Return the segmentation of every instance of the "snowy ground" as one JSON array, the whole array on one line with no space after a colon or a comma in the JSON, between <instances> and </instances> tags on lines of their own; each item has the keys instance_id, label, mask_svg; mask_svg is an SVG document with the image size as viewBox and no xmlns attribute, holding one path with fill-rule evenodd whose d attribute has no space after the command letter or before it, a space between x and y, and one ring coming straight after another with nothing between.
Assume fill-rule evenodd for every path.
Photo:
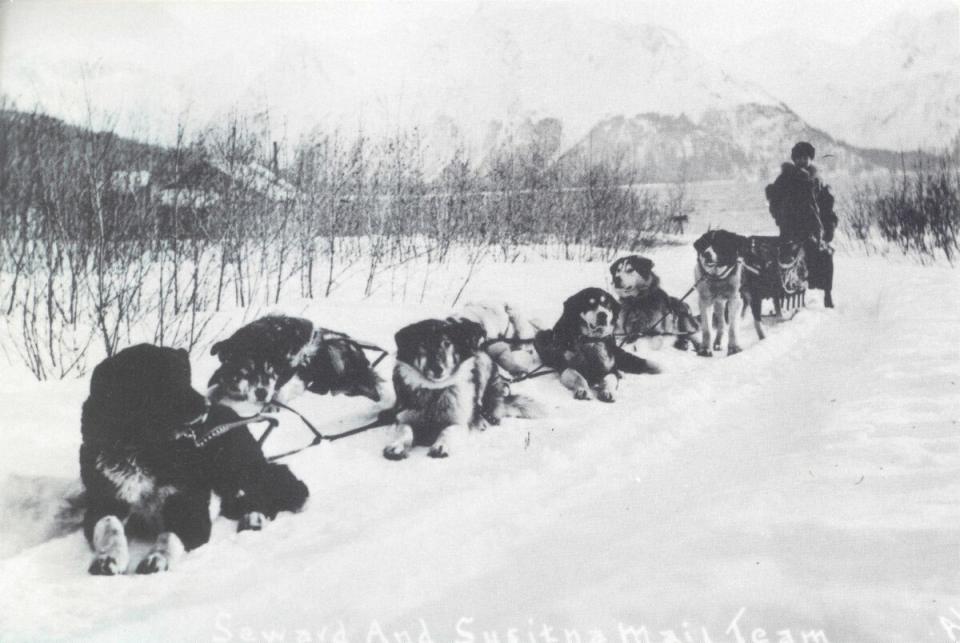
<instances>
[{"instance_id":1,"label":"snowy ground","mask_svg":"<svg viewBox=\"0 0 960 643\"><path fill-rule=\"evenodd\" d=\"M297 640L403 641L424 635L439 641L611 641L722 641L911 641L960 639L960 354L960 307L957 271L944 266L922 267L906 262L838 255L837 309L823 310L818 294L794 320L775 325L761 345L746 322L744 354L706 360L656 342L642 343L638 352L664 366L664 375L625 378L616 404L575 401L552 375L517 386L551 408L550 417L538 421L508 420L500 427L470 436L450 458L439 462L416 450L406 462L388 462L379 454L388 436L382 429L303 452L288 461L314 495L299 515L283 515L262 532L236 534L234 522L220 519L210 544L188 555L174 572L155 576L91 577L85 572L91 554L79 532L43 541L44 517L78 474L79 414L87 380L37 384L13 365L0 374L8 402L0 410L3 441L0 457L0 640L188 641ZM521 298L533 314L552 324L565 297L584 286L606 284L605 264L535 263L486 266L467 288L466 299ZM391 334L404 323L446 311L440 295L428 304L290 302L279 308L393 347ZM360 425L376 410L363 400L307 396L294 404L329 432ZM689 246L650 250L667 290L679 295L692 283L693 254ZM308 437L294 417L284 415L276 451ZM209 357L195 363L195 383L200 389L216 364Z\"/></svg>"}]
</instances>

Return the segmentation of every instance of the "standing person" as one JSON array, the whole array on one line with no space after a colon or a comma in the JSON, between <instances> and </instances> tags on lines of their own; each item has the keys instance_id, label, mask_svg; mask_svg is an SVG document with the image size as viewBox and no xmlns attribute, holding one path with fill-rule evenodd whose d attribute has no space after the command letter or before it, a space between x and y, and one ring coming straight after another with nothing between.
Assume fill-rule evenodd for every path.
<instances>
[{"instance_id":1,"label":"standing person","mask_svg":"<svg viewBox=\"0 0 960 643\"><path fill-rule=\"evenodd\" d=\"M766 187L766 196L769 203L769 209L779 227L781 240L802 243L806 251L809 287L824 290L824 306L832 309L833 261L833 251L830 245L839 219L833 211L834 199L827 185L822 183L812 162L815 156L815 148L808 142L803 141L794 145L791 151L792 163L783 163L781 173L774 182Z\"/></svg>"}]
</instances>

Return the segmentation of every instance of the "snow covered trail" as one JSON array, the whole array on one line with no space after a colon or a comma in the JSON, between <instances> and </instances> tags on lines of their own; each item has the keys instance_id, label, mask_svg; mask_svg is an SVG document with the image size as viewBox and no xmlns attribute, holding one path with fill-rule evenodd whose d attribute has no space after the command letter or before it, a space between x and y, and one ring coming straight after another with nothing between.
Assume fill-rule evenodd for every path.
<instances>
[{"instance_id":1,"label":"snow covered trail","mask_svg":"<svg viewBox=\"0 0 960 643\"><path fill-rule=\"evenodd\" d=\"M748 641L760 627L771 642L820 631L828 641L947 641L949 622L960 623L960 502L960 303L944 295L957 290L956 270L844 256L838 260L838 310L825 311L815 302L790 322L775 325L761 344L744 322L747 351L730 358L704 359L647 343L639 350L665 367L664 375L625 378L616 405L576 401L550 376L521 385L551 409L550 418L511 422L472 436L446 461L433 461L417 450L405 463L386 462L379 454L387 436L381 429L304 452L289 460L314 493L300 515L283 515L263 532L236 534L231 521L218 520L211 544L191 553L174 572L151 577L92 578L85 573L90 551L77 533L21 550L0 562L0 640L179 640L320 640L342 630L348 640L394 641L397 633L418 637L425 628L434 641L484 640L484 633L525 641L573 637L629 641L645 627L651 641L671 640L660 632L670 630L682 641ZM23 386L26 396L58 394L76 406L71 415L52 404L28 418L19 411L1 410L4 427L12 416L25 425L7 433L7 472L66 475L76 469L77 412L86 383ZM471 288L470 297L491 296L509 279L553 283L533 304L534 311L552 320L565 293L601 280L604 266L504 265ZM295 405L313 418L346 428L366 420L371 410L359 400L302 397ZM389 314L365 302L369 316L360 335L388 343L391 331L428 310L417 306ZM654 254L663 281L674 292L684 291L691 265L688 249L662 248ZM284 432L277 450L306 437L295 428ZM41 435L50 435L45 461L38 462Z\"/></svg>"}]
</instances>

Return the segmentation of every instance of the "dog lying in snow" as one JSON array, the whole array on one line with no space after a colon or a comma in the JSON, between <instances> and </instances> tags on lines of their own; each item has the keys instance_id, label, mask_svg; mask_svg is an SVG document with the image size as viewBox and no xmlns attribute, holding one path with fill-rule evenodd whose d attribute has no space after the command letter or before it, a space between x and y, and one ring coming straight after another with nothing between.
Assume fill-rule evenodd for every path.
<instances>
[{"instance_id":1,"label":"dog lying in snow","mask_svg":"<svg viewBox=\"0 0 960 643\"><path fill-rule=\"evenodd\" d=\"M228 406L241 415L254 415L275 400L284 404L304 391L322 394L361 395L378 402L380 380L371 366L362 348L347 335L315 326L307 319L277 315L260 318L238 329L230 338L212 345L211 354L220 357L221 365L209 380L208 397L212 403Z\"/></svg>"},{"instance_id":2,"label":"dog lying in snow","mask_svg":"<svg viewBox=\"0 0 960 643\"><path fill-rule=\"evenodd\" d=\"M660 286L660 279L653 271L654 261L638 255L631 255L616 260L609 268L614 288L621 305L617 326L618 334L624 335L627 341L634 341L642 335L676 335L677 339L674 346L682 351L696 345L693 335L699 331L699 323L687 304L674 297L670 297Z\"/></svg>"},{"instance_id":3,"label":"dog lying in snow","mask_svg":"<svg viewBox=\"0 0 960 643\"><path fill-rule=\"evenodd\" d=\"M395 334L397 353L393 379L396 392L396 437L383 451L384 457L395 460L406 458L414 445L429 447L428 455L437 458L448 457L455 434L471 429L484 429L489 424L498 424L502 417L538 417L543 414L535 402L523 396L511 395L491 358L481 347L487 337L481 325L467 319L429 319L406 326Z\"/></svg>"},{"instance_id":4,"label":"dog lying in snow","mask_svg":"<svg viewBox=\"0 0 960 643\"><path fill-rule=\"evenodd\" d=\"M466 304L448 319L452 321L467 320L477 323L482 327L486 337L483 348L497 364L513 377L524 375L540 364L534 348L534 337L539 328L536 322L532 321L515 306L507 303L479 302L471 302Z\"/></svg>"},{"instance_id":5,"label":"dog lying in snow","mask_svg":"<svg viewBox=\"0 0 960 643\"><path fill-rule=\"evenodd\" d=\"M599 288L586 288L564 301L563 313L552 329L539 332L536 337L536 348L544 364L558 370L562 384L574 392L575 399L590 399L592 387L597 389L596 397L602 401L613 402L621 373L658 373L659 369L645 360L625 351L618 346L614 335L620 306L612 295Z\"/></svg>"},{"instance_id":6,"label":"dog lying in snow","mask_svg":"<svg viewBox=\"0 0 960 643\"><path fill-rule=\"evenodd\" d=\"M209 413L205 398L191 387L190 366L186 351L143 344L127 348L100 363L92 373L89 395L82 408L80 462L85 501L84 532L96 555L88 570L93 574L110 575L125 573L129 562L127 531L158 535L152 548L136 568L138 573L151 573L169 569L183 553L208 542L211 531L210 502L212 491L222 497L221 513L240 520L239 529L257 528L281 510L299 511L308 497L307 487L284 466L267 463L256 441L245 427L234 428L201 449L196 440L197 431L239 418L230 408L214 407Z\"/></svg>"}]
</instances>

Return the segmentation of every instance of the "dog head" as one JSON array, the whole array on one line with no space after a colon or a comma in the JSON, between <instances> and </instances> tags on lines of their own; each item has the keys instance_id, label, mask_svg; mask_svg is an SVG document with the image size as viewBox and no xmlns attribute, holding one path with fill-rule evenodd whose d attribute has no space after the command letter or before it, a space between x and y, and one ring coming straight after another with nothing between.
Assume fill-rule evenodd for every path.
<instances>
[{"instance_id":1,"label":"dog head","mask_svg":"<svg viewBox=\"0 0 960 643\"><path fill-rule=\"evenodd\" d=\"M233 356L231 360L223 363L213 374L208 384L209 388L207 396L211 403L229 406L242 415L256 414L274 397L278 380L277 370L269 360L259 357L246 357Z\"/></svg>"},{"instance_id":2,"label":"dog head","mask_svg":"<svg viewBox=\"0 0 960 643\"><path fill-rule=\"evenodd\" d=\"M652 269L654 265L653 260L637 255L631 255L617 260L609 267L614 288L619 297L635 296L656 286L658 280Z\"/></svg>"},{"instance_id":3,"label":"dog head","mask_svg":"<svg viewBox=\"0 0 960 643\"><path fill-rule=\"evenodd\" d=\"M613 334L620 309L620 305L611 294L600 288L586 288L567 299L564 303L564 309L560 320L555 328L562 335L568 337L578 337L600 338L609 336Z\"/></svg>"},{"instance_id":4,"label":"dog head","mask_svg":"<svg viewBox=\"0 0 960 643\"><path fill-rule=\"evenodd\" d=\"M442 381L456 372L462 362L476 354L486 337L486 333L480 324L466 319L452 319L442 320L430 319L406 326L396 333L397 360L413 367L428 379L435 381Z\"/></svg>"},{"instance_id":5,"label":"dog head","mask_svg":"<svg viewBox=\"0 0 960 643\"><path fill-rule=\"evenodd\" d=\"M90 384L90 394L83 406L82 423L85 437L96 435L97 439L103 439L106 431L110 439L141 444L157 443L175 439L189 433L191 427L203 422L207 412L207 403L204 397L191 387L191 371L188 354L185 350L141 344L123 350L101 362L93 371Z\"/></svg>"},{"instance_id":6,"label":"dog head","mask_svg":"<svg viewBox=\"0 0 960 643\"><path fill-rule=\"evenodd\" d=\"M298 374L304 381L306 390L319 394L343 394L349 396L363 396L375 401L380 401L380 380L367 358L362 347L347 336L337 333L328 333L322 337L316 352L302 369L298 369Z\"/></svg>"},{"instance_id":7,"label":"dog head","mask_svg":"<svg viewBox=\"0 0 960 643\"><path fill-rule=\"evenodd\" d=\"M739 257L745 256L749 249L749 238L724 230L709 230L694 242L694 248L706 266L733 266Z\"/></svg>"}]
</instances>

